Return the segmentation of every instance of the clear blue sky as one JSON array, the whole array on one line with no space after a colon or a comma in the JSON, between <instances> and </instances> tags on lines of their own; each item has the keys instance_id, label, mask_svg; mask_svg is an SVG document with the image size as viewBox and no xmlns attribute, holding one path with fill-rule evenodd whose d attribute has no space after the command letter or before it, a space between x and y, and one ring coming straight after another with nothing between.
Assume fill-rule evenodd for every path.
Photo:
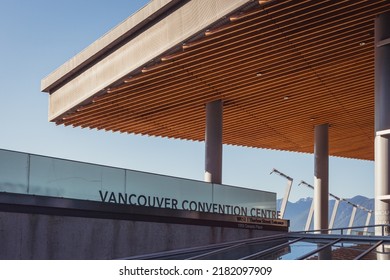
<instances>
[{"instance_id":1,"label":"clear blue sky","mask_svg":"<svg viewBox=\"0 0 390 280\"><path fill-rule=\"evenodd\" d=\"M0 148L96 163L193 179L203 180L204 156L204 143L182 141L58 126L47 121L48 95L40 92L40 80L147 3L147 0L117 0L113 1L79 0L1 0L0 19L0 80L2 85L0 107ZM227 184L278 192L278 198L283 195L286 183L284 179L275 175L268 175L274 167L295 179L290 200L295 201L303 197L312 196L311 190L296 186L301 179L313 183L313 155L246 148L224 146L223 165L223 182ZM330 158L330 191L336 195L347 198L357 195L374 197L374 162L336 158Z\"/></svg>"}]
</instances>

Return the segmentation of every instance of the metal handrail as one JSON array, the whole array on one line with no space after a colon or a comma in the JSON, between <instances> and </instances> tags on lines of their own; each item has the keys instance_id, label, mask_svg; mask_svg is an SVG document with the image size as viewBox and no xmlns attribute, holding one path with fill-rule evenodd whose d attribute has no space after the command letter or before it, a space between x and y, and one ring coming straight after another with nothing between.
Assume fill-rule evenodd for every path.
<instances>
[{"instance_id":1,"label":"metal handrail","mask_svg":"<svg viewBox=\"0 0 390 280\"><path fill-rule=\"evenodd\" d=\"M304 237L300 237L282 244L266 249L250 255L240 258L240 260L246 260L253 259L257 257L263 256L271 252L273 252L286 246L292 245L293 244L304 239Z\"/></svg>"},{"instance_id":2,"label":"metal handrail","mask_svg":"<svg viewBox=\"0 0 390 280\"><path fill-rule=\"evenodd\" d=\"M192 257L185 259L188 260L193 260L202 258L216 254L223 252L246 245L246 243L239 243L237 244L221 248L208 252L196 255Z\"/></svg>"},{"instance_id":3,"label":"metal handrail","mask_svg":"<svg viewBox=\"0 0 390 280\"><path fill-rule=\"evenodd\" d=\"M323 250L341 241L343 239L339 238L326 244L308 253L303 255L296 260L303 260Z\"/></svg>"},{"instance_id":4,"label":"metal handrail","mask_svg":"<svg viewBox=\"0 0 390 280\"><path fill-rule=\"evenodd\" d=\"M376 225L359 226L347 227L334 228L322 229L315 230L301 231L297 231L292 233L313 233L327 231L333 230L332 231L340 230L342 236L343 234L344 236L344 231L347 230L351 229L368 228L373 228L380 227L382 228L381 232L382 234L380 235L384 236L384 231L385 227L390 227L390 224L380 224Z\"/></svg>"},{"instance_id":5,"label":"metal handrail","mask_svg":"<svg viewBox=\"0 0 390 280\"><path fill-rule=\"evenodd\" d=\"M283 233L281 234L262 236L253 238L249 238L241 240L229 241L215 244L211 244L193 247L189 248L177 249L167 251L151 253L140 255L121 258L118 260L146 259L154 259L162 257L179 255L189 253L199 252L209 250L216 250L223 249L229 246L248 244L259 242L281 239L288 237L288 233ZM200 253L198 254L204 254Z\"/></svg>"},{"instance_id":6,"label":"metal handrail","mask_svg":"<svg viewBox=\"0 0 390 280\"><path fill-rule=\"evenodd\" d=\"M260 257L276 251L286 246L290 246L296 242L301 241L318 244L317 248L295 259L305 259L338 243L349 242L360 244L361 243L367 243L372 245L354 259L361 259L381 245L390 246L390 236L368 236L346 235L324 234L308 234L305 232L292 232L283 234L239 240L216 244L211 244L197 247L154 253L138 256L123 258L127 260L134 259L149 259L174 258L184 254L195 254L191 256L186 256L186 259L198 259L210 256L219 253L226 254L231 251L235 251L238 247L255 244L261 242L268 242L280 240L280 244L264 249L259 249L254 253L240 258L242 259L251 259ZM379 227L390 226L386 224L380 225L373 225L369 227ZM339 228L344 230L349 228ZM288 242L283 240L287 238ZM356 229L360 227L352 227ZM313 233L317 231L309 231Z\"/></svg>"},{"instance_id":7,"label":"metal handrail","mask_svg":"<svg viewBox=\"0 0 390 280\"><path fill-rule=\"evenodd\" d=\"M359 260L361 259L372 251L379 246L385 241L381 240L379 241L373 245L368 249L356 257L354 260Z\"/></svg>"}]
</instances>

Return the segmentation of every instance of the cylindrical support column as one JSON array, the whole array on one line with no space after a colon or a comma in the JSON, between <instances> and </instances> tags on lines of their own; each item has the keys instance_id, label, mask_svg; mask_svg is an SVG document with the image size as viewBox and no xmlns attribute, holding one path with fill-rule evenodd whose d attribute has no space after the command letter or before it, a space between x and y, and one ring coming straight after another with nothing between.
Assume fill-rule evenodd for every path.
<instances>
[{"instance_id":1,"label":"cylindrical support column","mask_svg":"<svg viewBox=\"0 0 390 280\"><path fill-rule=\"evenodd\" d=\"M211 183L222 184L222 142L223 133L222 129L223 123L223 104L222 100L215 100L217 101L210 102L206 104L206 118L205 141L205 181Z\"/></svg>"},{"instance_id":2,"label":"cylindrical support column","mask_svg":"<svg viewBox=\"0 0 390 280\"><path fill-rule=\"evenodd\" d=\"M390 194L390 149L389 145L390 133L390 57L390 11L378 16L375 20L375 133L376 131L375 140L375 224L389 224L390 220L390 203L381 199L381 197L386 196ZM389 228L385 227L385 235L390 235ZM376 234L381 235L381 228L376 228Z\"/></svg>"},{"instance_id":3,"label":"cylindrical support column","mask_svg":"<svg viewBox=\"0 0 390 280\"><path fill-rule=\"evenodd\" d=\"M340 203L340 200L338 199L336 199L335 202L332 213L331 218L329 225L329 228L332 229L333 229L335 220L337 215L338 208ZM332 231L329 232L332 233Z\"/></svg>"},{"instance_id":4,"label":"cylindrical support column","mask_svg":"<svg viewBox=\"0 0 390 280\"><path fill-rule=\"evenodd\" d=\"M379 135L375 137L375 224L389 224L390 217L389 213L390 209L390 205L388 201L382 201L381 197L390 194L390 183L389 178L390 170L390 166L389 162L390 158L389 136L381 136ZM382 231L380 227L376 227L376 235L381 235ZM389 235L389 229L385 230L385 235Z\"/></svg>"},{"instance_id":5,"label":"cylindrical support column","mask_svg":"<svg viewBox=\"0 0 390 280\"><path fill-rule=\"evenodd\" d=\"M329 188L328 184L329 170L329 149L328 132L329 124L323 124L315 126L315 133L314 156L315 158L314 173L314 230L327 229L328 227L328 218ZM320 233L327 233L327 231L325 230Z\"/></svg>"}]
</instances>

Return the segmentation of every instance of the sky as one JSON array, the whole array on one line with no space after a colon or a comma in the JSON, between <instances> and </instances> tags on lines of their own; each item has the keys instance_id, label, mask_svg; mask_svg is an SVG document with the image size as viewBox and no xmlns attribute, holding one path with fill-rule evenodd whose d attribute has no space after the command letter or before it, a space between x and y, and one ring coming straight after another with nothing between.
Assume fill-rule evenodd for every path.
<instances>
[{"instance_id":1,"label":"sky","mask_svg":"<svg viewBox=\"0 0 390 280\"><path fill-rule=\"evenodd\" d=\"M0 0L0 81L3 88L0 92L0 149L6 149L100 164L203 181L204 173L204 142L186 141L108 132L61 126L48 122L48 94L40 92L40 80L46 76L150 1L146 0L65 0ZM289 199L293 201L313 195L312 190L298 185L301 179L313 185L314 159L313 154L307 154L238 147L225 145L223 149L223 184L231 185L276 192L279 199L283 197L287 181L278 175L270 175L270 171L275 168L295 179ZM330 157L329 191L339 197L348 198L360 195L372 198L374 194L374 162L368 161L354 160Z\"/></svg>"}]
</instances>

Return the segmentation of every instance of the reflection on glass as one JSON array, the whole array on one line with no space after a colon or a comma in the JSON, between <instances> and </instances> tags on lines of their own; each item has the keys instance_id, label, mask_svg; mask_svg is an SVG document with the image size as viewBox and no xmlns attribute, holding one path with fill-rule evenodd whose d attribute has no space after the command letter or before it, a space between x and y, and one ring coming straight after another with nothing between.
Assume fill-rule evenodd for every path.
<instances>
[{"instance_id":1,"label":"reflection on glass","mask_svg":"<svg viewBox=\"0 0 390 280\"><path fill-rule=\"evenodd\" d=\"M99 191L120 192L124 192L125 187L124 176L124 170L120 169L63 160L32 155L30 160L31 164L30 169L30 194L80 199L101 201L101 199Z\"/></svg>"},{"instance_id":2,"label":"reflection on glass","mask_svg":"<svg viewBox=\"0 0 390 280\"><path fill-rule=\"evenodd\" d=\"M151 197L151 201L153 201L153 197L176 199L177 201L177 209L187 208L190 206L188 202L193 201L212 204L212 191L211 184L199 181L195 181L172 177L155 174L146 173L128 170L126 170L126 193L130 194L134 194L138 197L142 195ZM156 207L158 202L163 200L155 201ZM137 197L132 201L137 202ZM172 204L166 208L171 208ZM193 204L195 208L198 204Z\"/></svg>"},{"instance_id":3,"label":"reflection on glass","mask_svg":"<svg viewBox=\"0 0 390 280\"><path fill-rule=\"evenodd\" d=\"M381 253L375 250L372 251L368 253L368 254L361 258L361 260L377 260L378 258L378 260L382 259L380 258Z\"/></svg>"},{"instance_id":4,"label":"reflection on glass","mask_svg":"<svg viewBox=\"0 0 390 280\"><path fill-rule=\"evenodd\" d=\"M374 254L375 256L376 257L372 259L383 260L390 260L390 245L389 243L385 243L381 245L380 245L376 248L374 252L371 252L373 256Z\"/></svg>"},{"instance_id":5,"label":"reflection on glass","mask_svg":"<svg viewBox=\"0 0 390 280\"><path fill-rule=\"evenodd\" d=\"M0 192L18 193L95 201L156 207L226 214L245 215L251 215L248 209L256 208L276 211L276 194L262 191L221 185L215 185L204 182L166 176L98 165L9 151L0 150ZM234 210L247 208L247 211L241 211L237 214Z\"/></svg>"},{"instance_id":6,"label":"reflection on glass","mask_svg":"<svg viewBox=\"0 0 390 280\"><path fill-rule=\"evenodd\" d=\"M323 251L309 257L308 259L315 260L319 260L317 259L324 260L322 259L331 260L352 260L371 247L375 243L367 241L368 242L340 242L333 245L333 246L329 247L328 251Z\"/></svg>"},{"instance_id":7,"label":"reflection on glass","mask_svg":"<svg viewBox=\"0 0 390 280\"><path fill-rule=\"evenodd\" d=\"M332 260L352 260L371 247L374 243L366 242L362 243L348 242L343 242L341 243L336 243L336 244L332 246Z\"/></svg>"},{"instance_id":8,"label":"reflection on glass","mask_svg":"<svg viewBox=\"0 0 390 280\"><path fill-rule=\"evenodd\" d=\"M220 204L236 205L243 206L248 209L249 212L253 208L272 210L276 210L276 194L274 193L261 191L261 192L254 190L240 188L223 185L214 184L213 192L214 202ZM256 211L251 214L256 215ZM252 215L248 212L248 216Z\"/></svg>"},{"instance_id":9,"label":"reflection on glass","mask_svg":"<svg viewBox=\"0 0 390 280\"><path fill-rule=\"evenodd\" d=\"M0 151L0 192L25 193L27 193L28 189L28 155L26 154L1 150Z\"/></svg>"},{"instance_id":10,"label":"reflection on glass","mask_svg":"<svg viewBox=\"0 0 390 280\"><path fill-rule=\"evenodd\" d=\"M298 258L308 253L317 249L317 245L314 243L304 241L300 241L291 244L283 248L264 256L255 259L262 260L293 260Z\"/></svg>"}]
</instances>

